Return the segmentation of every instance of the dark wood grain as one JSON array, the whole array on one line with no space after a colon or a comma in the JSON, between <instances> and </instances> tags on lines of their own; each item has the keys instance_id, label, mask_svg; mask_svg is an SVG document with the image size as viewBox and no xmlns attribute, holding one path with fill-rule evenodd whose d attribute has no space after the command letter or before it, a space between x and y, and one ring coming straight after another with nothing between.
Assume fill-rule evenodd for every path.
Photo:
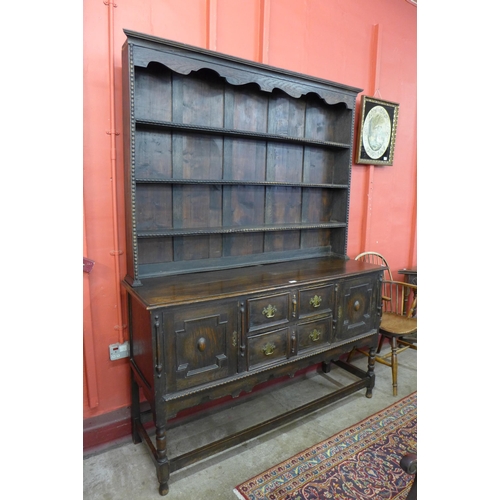
<instances>
[{"instance_id":1,"label":"dark wood grain","mask_svg":"<svg viewBox=\"0 0 500 500\"><path fill-rule=\"evenodd\" d=\"M144 278L255 264L322 255L346 255L347 230L332 230L330 226L312 227L316 224L334 222L347 228L347 211L354 116L353 105L356 91L349 87L248 62L134 33L130 35L133 46L125 45L123 53L124 81L124 110L126 174L127 232L127 281L138 287ZM151 242L145 243L138 239L153 236L162 251L153 252ZM258 233L263 227L261 235L231 235L235 228ZM220 266L212 260L221 257Z\"/></svg>"},{"instance_id":2,"label":"dark wood grain","mask_svg":"<svg viewBox=\"0 0 500 500\"><path fill-rule=\"evenodd\" d=\"M348 211L355 102L359 89L126 30L127 39L122 50L127 269L123 284L128 298L133 441L145 443L156 467L160 495L167 495L170 472L310 412L361 389L371 398L375 381L374 362L380 319L381 267L347 258ZM167 423L180 412L217 398L236 397L273 378L291 377L313 365L329 373L332 362L351 373L355 380L340 389L333 383L331 394L289 410L280 416L222 438L177 457L171 457L166 434ZM370 350L366 371L339 360L356 347ZM152 438L143 424L152 418L156 433Z\"/></svg>"},{"instance_id":3,"label":"dark wood grain","mask_svg":"<svg viewBox=\"0 0 500 500\"><path fill-rule=\"evenodd\" d=\"M144 303L148 308L163 307L170 305L187 304L194 301L201 302L213 297L237 297L246 293L256 292L263 288L281 290L285 284L289 287L319 283L327 279L341 278L346 275L353 276L374 272L378 267L371 264L353 260L344 261L337 258L326 257L319 259L309 259L251 267L222 270L215 272L190 273L172 277L144 279L141 287L132 287L125 281L124 285L128 291Z\"/></svg>"}]
</instances>

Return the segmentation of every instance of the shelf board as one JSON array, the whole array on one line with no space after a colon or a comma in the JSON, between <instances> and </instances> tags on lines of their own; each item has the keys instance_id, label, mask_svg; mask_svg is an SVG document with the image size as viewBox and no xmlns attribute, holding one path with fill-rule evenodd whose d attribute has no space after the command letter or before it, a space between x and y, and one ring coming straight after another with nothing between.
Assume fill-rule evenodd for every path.
<instances>
[{"instance_id":1,"label":"shelf board","mask_svg":"<svg viewBox=\"0 0 500 500\"><path fill-rule=\"evenodd\" d=\"M223 226L204 228L181 228L163 229L143 231L137 231L137 238L153 238L158 237L181 236L207 235L214 234L226 234L247 233L262 232L285 231L316 229L344 228L348 225L344 222L332 221L333 222L313 223L293 223L283 224L247 226L239 226L223 227Z\"/></svg>"},{"instance_id":2,"label":"shelf board","mask_svg":"<svg viewBox=\"0 0 500 500\"><path fill-rule=\"evenodd\" d=\"M324 148L341 149L351 149L349 144L309 139L302 137L294 137L285 135L262 133L232 129L204 126L154 120L140 119L135 120L136 127L148 127L165 129L188 133L192 133L218 135L255 140L264 140L270 142L282 142L300 145Z\"/></svg>"},{"instance_id":3,"label":"shelf board","mask_svg":"<svg viewBox=\"0 0 500 500\"><path fill-rule=\"evenodd\" d=\"M139 279L155 277L215 270L228 269L260 265L279 262L287 262L297 260L303 261L310 258L318 258L330 256L335 256L343 260L343 255L339 255L332 253L331 247L318 247L312 248L302 249L300 253L294 250L290 250L271 252L265 252L258 254L238 256L226 256L217 258L166 262L154 264L139 264Z\"/></svg>"},{"instance_id":4,"label":"shelf board","mask_svg":"<svg viewBox=\"0 0 500 500\"><path fill-rule=\"evenodd\" d=\"M332 184L312 183L298 182L300 183L273 181L254 181L232 180L226 179L222 180L218 179L167 179L135 178L135 184L192 184L215 185L234 185L253 186L290 187L315 188L334 189L348 189L348 184Z\"/></svg>"}]
</instances>

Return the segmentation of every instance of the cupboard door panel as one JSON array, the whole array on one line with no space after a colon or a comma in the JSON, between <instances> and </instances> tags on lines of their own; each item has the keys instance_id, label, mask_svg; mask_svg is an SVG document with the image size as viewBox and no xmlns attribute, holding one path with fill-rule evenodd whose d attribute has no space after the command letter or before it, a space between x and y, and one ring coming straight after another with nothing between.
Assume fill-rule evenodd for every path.
<instances>
[{"instance_id":1,"label":"cupboard door panel","mask_svg":"<svg viewBox=\"0 0 500 500\"><path fill-rule=\"evenodd\" d=\"M175 390L181 390L225 377L236 372L237 356L237 309L235 305L215 304L211 305L177 309L174 313L167 315L165 320L167 325L166 331L170 332L166 341L168 346L167 355L172 367L170 371L171 380L175 380Z\"/></svg>"},{"instance_id":2,"label":"cupboard door panel","mask_svg":"<svg viewBox=\"0 0 500 500\"><path fill-rule=\"evenodd\" d=\"M373 276L369 278L359 278L346 281L340 285L337 296L337 311L335 341L349 339L376 329L377 325L377 282Z\"/></svg>"}]
</instances>

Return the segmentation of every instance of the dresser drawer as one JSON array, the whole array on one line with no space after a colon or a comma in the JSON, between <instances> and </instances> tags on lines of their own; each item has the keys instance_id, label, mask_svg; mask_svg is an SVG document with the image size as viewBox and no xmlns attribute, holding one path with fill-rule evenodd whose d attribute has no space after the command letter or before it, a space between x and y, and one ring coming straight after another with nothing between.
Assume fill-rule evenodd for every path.
<instances>
[{"instance_id":1,"label":"dresser drawer","mask_svg":"<svg viewBox=\"0 0 500 500\"><path fill-rule=\"evenodd\" d=\"M281 293L247 300L247 327L248 331L256 330L274 325L285 323L289 321L290 297L290 293Z\"/></svg>"},{"instance_id":2,"label":"dresser drawer","mask_svg":"<svg viewBox=\"0 0 500 500\"><path fill-rule=\"evenodd\" d=\"M322 319L299 324L297 327L298 347L298 352L314 349L322 347L331 342L332 322L331 316Z\"/></svg>"},{"instance_id":3,"label":"dresser drawer","mask_svg":"<svg viewBox=\"0 0 500 500\"><path fill-rule=\"evenodd\" d=\"M327 286L316 287L299 290L299 318L301 318L314 314L314 315L332 311L332 295L333 285L325 285Z\"/></svg>"},{"instance_id":4,"label":"dresser drawer","mask_svg":"<svg viewBox=\"0 0 500 500\"><path fill-rule=\"evenodd\" d=\"M273 364L287 359L289 350L289 328L285 327L277 330L251 336L247 338L248 346L248 368L252 369L265 364Z\"/></svg>"}]
</instances>

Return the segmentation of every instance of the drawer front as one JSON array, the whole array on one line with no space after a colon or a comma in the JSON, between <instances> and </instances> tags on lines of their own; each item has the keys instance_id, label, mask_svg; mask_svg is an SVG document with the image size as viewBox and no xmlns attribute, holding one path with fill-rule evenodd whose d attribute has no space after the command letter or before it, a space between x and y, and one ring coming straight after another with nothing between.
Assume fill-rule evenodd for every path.
<instances>
[{"instance_id":1,"label":"drawer front","mask_svg":"<svg viewBox=\"0 0 500 500\"><path fill-rule=\"evenodd\" d=\"M170 390L181 390L232 375L236 372L238 352L237 306L234 302L230 304L218 303L180 308L171 313L166 315L165 341L166 347L166 366L170 368L168 385Z\"/></svg>"},{"instance_id":2,"label":"drawer front","mask_svg":"<svg viewBox=\"0 0 500 500\"><path fill-rule=\"evenodd\" d=\"M328 286L317 287L299 290L299 318L308 317L306 316L320 314L332 311L332 299L333 285L326 285Z\"/></svg>"},{"instance_id":3,"label":"drawer front","mask_svg":"<svg viewBox=\"0 0 500 500\"><path fill-rule=\"evenodd\" d=\"M248 331L252 331L289 322L290 298L290 293L281 293L247 300L247 325Z\"/></svg>"},{"instance_id":4,"label":"drawer front","mask_svg":"<svg viewBox=\"0 0 500 500\"><path fill-rule=\"evenodd\" d=\"M287 359L289 350L289 327L279 329L264 333L254 335L247 338L248 346L248 369L250 370L265 364L274 364Z\"/></svg>"},{"instance_id":5,"label":"drawer front","mask_svg":"<svg viewBox=\"0 0 500 500\"><path fill-rule=\"evenodd\" d=\"M335 324L335 340L338 341L349 339L360 335L378 331L380 319L378 307L380 293L379 289L380 287L379 274L347 280L340 284L338 291Z\"/></svg>"},{"instance_id":6,"label":"drawer front","mask_svg":"<svg viewBox=\"0 0 500 500\"><path fill-rule=\"evenodd\" d=\"M297 327L298 347L298 354L304 351L309 350L316 349L324 347L331 342L332 324L332 320L331 315L322 319L299 324Z\"/></svg>"}]
</instances>

